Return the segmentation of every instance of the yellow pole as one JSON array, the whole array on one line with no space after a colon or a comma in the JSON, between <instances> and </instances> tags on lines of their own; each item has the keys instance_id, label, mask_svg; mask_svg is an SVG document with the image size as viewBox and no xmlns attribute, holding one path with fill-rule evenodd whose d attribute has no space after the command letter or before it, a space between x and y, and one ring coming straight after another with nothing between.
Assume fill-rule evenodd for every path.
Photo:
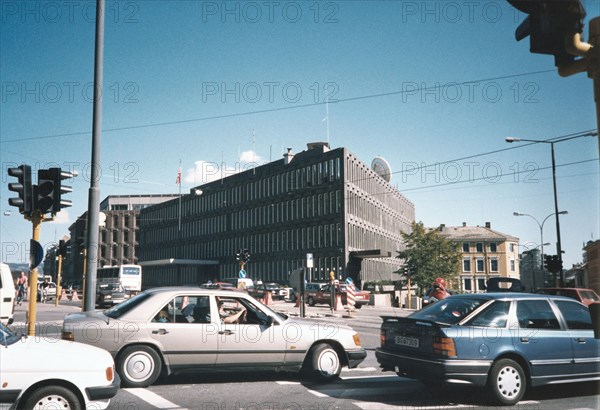
<instances>
[{"instance_id":1,"label":"yellow pole","mask_svg":"<svg viewBox=\"0 0 600 410\"><path fill-rule=\"evenodd\" d=\"M28 336L35 336L35 325L37 313L37 291L38 277L37 268L32 268L30 276L30 295L29 302L28 325ZM40 237L41 224L44 219L44 215L37 210L34 210L31 217L32 225L32 239L35 241L39 241Z\"/></svg>"},{"instance_id":2,"label":"yellow pole","mask_svg":"<svg viewBox=\"0 0 600 410\"><path fill-rule=\"evenodd\" d=\"M408 290L407 297L407 307L405 308L410 309L411 307L411 277L410 273L408 273L407 278L408 279L407 284L408 287L407 292Z\"/></svg>"},{"instance_id":3,"label":"yellow pole","mask_svg":"<svg viewBox=\"0 0 600 410\"><path fill-rule=\"evenodd\" d=\"M61 284L62 263L62 255L59 254L58 259L57 286L56 290L55 303L55 307L58 307L59 303L59 299L61 296L62 289Z\"/></svg>"}]
</instances>

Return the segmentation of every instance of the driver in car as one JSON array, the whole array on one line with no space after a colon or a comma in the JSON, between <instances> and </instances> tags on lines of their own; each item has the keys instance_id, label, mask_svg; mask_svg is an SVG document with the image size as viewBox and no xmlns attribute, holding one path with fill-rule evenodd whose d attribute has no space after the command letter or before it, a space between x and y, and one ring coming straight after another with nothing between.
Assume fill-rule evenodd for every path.
<instances>
[{"instance_id":1,"label":"driver in car","mask_svg":"<svg viewBox=\"0 0 600 410\"><path fill-rule=\"evenodd\" d=\"M242 306L234 308L235 307L229 307L225 308L224 303L221 299L217 298L217 302L220 316L223 323L228 324L234 324L243 322L246 314L246 308Z\"/></svg>"}]
</instances>

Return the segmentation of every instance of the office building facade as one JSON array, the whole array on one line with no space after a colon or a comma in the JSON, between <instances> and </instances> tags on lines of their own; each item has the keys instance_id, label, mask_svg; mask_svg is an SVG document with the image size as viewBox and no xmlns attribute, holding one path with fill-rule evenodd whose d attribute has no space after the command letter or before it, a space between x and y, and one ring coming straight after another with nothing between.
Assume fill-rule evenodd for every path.
<instances>
[{"instance_id":1,"label":"office building facade","mask_svg":"<svg viewBox=\"0 0 600 410\"><path fill-rule=\"evenodd\" d=\"M306 266L307 255L312 255L313 267L307 270L307 280L327 281L332 273L338 278L350 277L359 282L396 279L401 262L395 255L402 249L401 232L409 232L414 218L414 205L383 178L345 148L330 149L327 143L308 144L308 149L297 154L289 150L282 159L196 187L179 198L141 210L139 222L140 226L138 256L144 271L144 287L171 284L192 284L239 276L240 264L236 257L236 251L247 249L251 259L244 269L251 279L285 282L292 271Z\"/></svg>"}]
</instances>

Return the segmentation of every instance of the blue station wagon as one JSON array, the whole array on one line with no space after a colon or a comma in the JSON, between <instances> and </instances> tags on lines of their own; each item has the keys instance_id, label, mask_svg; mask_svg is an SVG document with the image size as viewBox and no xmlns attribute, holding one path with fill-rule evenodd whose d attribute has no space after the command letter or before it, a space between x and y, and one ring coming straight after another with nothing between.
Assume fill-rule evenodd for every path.
<instances>
[{"instance_id":1,"label":"blue station wagon","mask_svg":"<svg viewBox=\"0 0 600 410\"><path fill-rule=\"evenodd\" d=\"M381 329L381 345L375 353L382 370L396 371L399 376L418 379L427 384L442 382L464 384L488 388L497 403L510 406L521 400L529 386L600 380L600 339L595 339L589 309L584 305L568 297L516 293L458 294L438 302L405 318L385 316Z\"/></svg>"}]
</instances>

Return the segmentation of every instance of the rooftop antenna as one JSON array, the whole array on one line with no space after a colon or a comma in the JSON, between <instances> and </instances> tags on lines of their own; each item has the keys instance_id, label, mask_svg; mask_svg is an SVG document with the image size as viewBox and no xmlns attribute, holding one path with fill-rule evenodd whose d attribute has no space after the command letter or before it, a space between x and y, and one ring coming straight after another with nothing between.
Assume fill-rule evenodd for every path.
<instances>
[{"instance_id":1,"label":"rooftop antenna","mask_svg":"<svg viewBox=\"0 0 600 410\"><path fill-rule=\"evenodd\" d=\"M329 143L330 136L329 119L329 106L328 95L326 95L325 99L326 117L321 121L326 121L326 138L328 145Z\"/></svg>"}]
</instances>

